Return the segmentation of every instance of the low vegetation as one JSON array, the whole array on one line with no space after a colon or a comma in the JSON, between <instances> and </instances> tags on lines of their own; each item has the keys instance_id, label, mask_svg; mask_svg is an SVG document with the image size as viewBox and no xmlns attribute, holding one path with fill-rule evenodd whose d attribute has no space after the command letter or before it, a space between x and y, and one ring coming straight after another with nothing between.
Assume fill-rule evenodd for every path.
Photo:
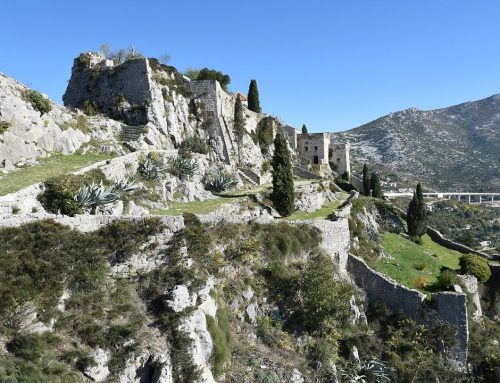
<instances>
[{"instance_id":1,"label":"low vegetation","mask_svg":"<svg viewBox=\"0 0 500 383\"><path fill-rule=\"evenodd\" d=\"M476 276L479 282L483 283L487 282L491 275L491 271L488 264L487 260L477 255L471 254L467 254L460 257L460 268L462 273L466 274L470 274Z\"/></svg>"},{"instance_id":2,"label":"low vegetation","mask_svg":"<svg viewBox=\"0 0 500 383\"><path fill-rule=\"evenodd\" d=\"M26 90L23 95L24 99L32 105L34 109L38 111L43 115L51 111L52 107L50 100L43 96L40 92L33 90Z\"/></svg>"},{"instance_id":3,"label":"low vegetation","mask_svg":"<svg viewBox=\"0 0 500 383\"><path fill-rule=\"evenodd\" d=\"M8 130L10 128L11 124L10 122L6 121L0 121L0 134L2 134Z\"/></svg>"},{"instance_id":4,"label":"low vegetation","mask_svg":"<svg viewBox=\"0 0 500 383\"><path fill-rule=\"evenodd\" d=\"M0 186L0 196L18 191L23 188L36 183L45 181L51 178L70 173L97 162L111 158L110 155L102 153L89 153L85 154L61 155L56 154L40 160L37 165L23 167L6 175L1 179Z\"/></svg>"}]
</instances>

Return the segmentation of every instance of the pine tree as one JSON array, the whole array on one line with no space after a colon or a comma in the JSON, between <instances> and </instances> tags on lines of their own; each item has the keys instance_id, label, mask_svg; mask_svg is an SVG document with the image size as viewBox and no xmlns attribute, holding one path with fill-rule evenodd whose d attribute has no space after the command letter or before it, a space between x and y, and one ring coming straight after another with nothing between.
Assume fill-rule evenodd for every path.
<instances>
[{"instance_id":1,"label":"pine tree","mask_svg":"<svg viewBox=\"0 0 500 383\"><path fill-rule=\"evenodd\" d=\"M424 235L427 229L427 211L425 202L423 196L421 185L422 184L418 183L412 199L409 204L407 214L408 233L411 238L419 238Z\"/></svg>"},{"instance_id":2,"label":"pine tree","mask_svg":"<svg viewBox=\"0 0 500 383\"><path fill-rule=\"evenodd\" d=\"M259 94L256 80L251 80L249 87L248 96L248 109L257 113L260 113L261 111L260 103L259 98Z\"/></svg>"},{"instance_id":3,"label":"pine tree","mask_svg":"<svg viewBox=\"0 0 500 383\"><path fill-rule=\"evenodd\" d=\"M245 132L245 122L243 112L243 108L241 100L239 96L236 98L234 112L234 131L238 142L240 142Z\"/></svg>"},{"instance_id":4,"label":"pine tree","mask_svg":"<svg viewBox=\"0 0 500 383\"><path fill-rule=\"evenodd\" d=\"M371 175L370 185L372 197L382 199L383 197L383 193L381 187L380 180L377 174L378 173L373 172Z\"/></svg>"},{"instance_id":5,"label":"pine tree","mask_svg":"<svg viewBox=\"0 0 500 383\"><path fill-rule=\"evenodd\" d=\"M274 153L272 161L273 175L273 190L270 197L276 209L281 216L287 216L292 213L294 206L294 188L291 162L286 140L285 139L280 131L278 131L274 141Z\"/></svg>"},{"instance_id":6,"label":"pine tree","mask_svg":"<svg viewBox=\"0 0 500 383\"><path fill-rule=\"evenodd\" d=\"M367 164L365 163L363 167L363 191L365 196L370 196L370 185L369 170Z\"/></svg>"},{"instance_id":7,"label":"pine tree","mask_svg":"<svg viewBox=\"0 0 500 383\"><path fill-rule=\"evenodd\" d=\"M308 131L307 128L305 124L303 124L302 127L302 134L306 135L307 133L308 135Z\"/></svg>"}]
</instances>

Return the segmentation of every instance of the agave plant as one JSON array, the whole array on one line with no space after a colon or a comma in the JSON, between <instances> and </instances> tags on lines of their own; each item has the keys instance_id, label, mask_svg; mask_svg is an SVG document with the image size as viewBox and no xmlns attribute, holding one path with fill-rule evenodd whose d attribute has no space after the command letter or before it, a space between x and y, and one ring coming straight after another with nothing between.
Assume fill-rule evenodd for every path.
<instances>
[{"instance_id":1,"label":"agave plant","mask_svg":"<svg viewBox=\"0 0 500 383\"><path fill-rule=\"evenodd\" d=\"M205 177L205 189L216 192L220 192L232 189L237 185L237 179L225 171L220 169L218 169L215 174L211 175Z\"/></svg>"},{"instance_id":2,"label":"agave plant","mask_svg":"<svg viewBox=\"0 0 500 383\"><path fill-rule=\"evenodd\" d=\"M149 180L156 180L160 178L160 173L166 170L166 168L162 166L159 162L149 157L146 157L143 162L139 163L138 171L142 178Z\"/></svg>"},{"instance_id":3,"label":"agave plant","mask_svg":"<svg viewBox=\"0 0 500 383\"><path fill-rule=\"evenodd\" d=\"M358 382L365 383L387 383L392 382L392 378L394 371L394 369L388 366L376 358L372 358L371 360L365 361L360 365L356 365L352 363L345 369L341 370L341 375L350 383Z\"/></svg>"},{"instance_id":4,"label":"agave plant","mask_svg":"<svg viewBox=\"0 0 500 383\"><path fill-rule=\"evenodd\" d=\"M183 180L193 175L198 168L198 164L195 160L191 160L183 158L179 156L174 159L170 161L169 168L170 173L175 176L182 180Z\"/></svg>"},{"instance_id":5,"label":"agave plant","mask_svg":"<svg viewBox=\"0 0 500 383\"><path fill-rule=\"evenodd\" d=\"M74 198L77 204L81 206L83 211L88 212L93 215L99 210L103 212L109 213L111 209L110 209L109 205L119 200L123 192L133 192L139 186L126 180L113 185L108 188L101 183L97 184L93 183L89 185L82 185Z\"/></svg>"},{"instance_id":6,"label":"agave plant","mask_svg":"<svg viewBox=\"0 0 500 383\"><path fill-rule=\"evenodd\" d=\"M120 193L127 192L125 193L130 193L134 191L140 187L141 186L137 184L133 181L129 182L129 181L130 180L126 179L124 180L114 184L111 188L112 191Z\"/></svg>"}]
</instances>

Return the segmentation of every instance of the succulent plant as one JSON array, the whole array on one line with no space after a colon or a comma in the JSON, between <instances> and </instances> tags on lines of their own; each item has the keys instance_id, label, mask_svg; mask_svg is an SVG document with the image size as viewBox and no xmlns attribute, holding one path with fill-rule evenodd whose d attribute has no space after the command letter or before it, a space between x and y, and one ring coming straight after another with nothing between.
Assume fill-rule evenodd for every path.
<instances>
[{"instance_id":1,"label":"succulent plant","mask_svg":"<svg viewBox=\"0 0 500 383\"><path fill-rule=\"evenodd\" d=\"M169 170L172 175L177 176L181 181L193 175L198 168L198 163L194 160L186 159L179 156L170 161Z\"/></svg>"},{"instance_id":2,"label":"succulent plant","mask_svg":"<svg viewBox=\"0 0 500 383\"><path fill-rule=\"evenodd\" d=\"M102 212L109 213L111 209L110 209L109 205L119 200L123 192L131 193L139 187L132 182L125 180L113 185L109 188L103 185L102 182L98 184L93 183L89 185L85 185L80 188L74 198L77 204L81 206L82 210L91 214L96 214L98 210Z\"/></svg>"},{"instance_id":3,"label":"succulent plant","mask_svg":"<svg viewBox=\"0 0 500 383\"><path fill-rule=\"evenodd\" d=\"M232 189L237 185L237 179L225 171L220 169L219 168L216 172L205 177L205 189L216 192L220 192Z\"/></svg>"},{"instance_id":4,"label":"succulent plant","mask_svg":"<svg viewBox=\"0 0 500 383\"><path fill-rule=\"evenodd\" d=\"M142 178L149 180L156 180L160 178L160 173L167 169L161 165L157 160L153 159L148 156L144 160L144 161L139 164L138 171Z\"/></svg>"}]
</instances>

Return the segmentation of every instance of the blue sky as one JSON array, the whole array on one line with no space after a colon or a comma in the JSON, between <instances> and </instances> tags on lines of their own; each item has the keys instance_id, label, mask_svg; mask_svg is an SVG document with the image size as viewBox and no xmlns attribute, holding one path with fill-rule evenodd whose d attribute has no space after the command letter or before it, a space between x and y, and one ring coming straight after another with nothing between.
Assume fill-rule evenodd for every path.
<instances>
[{"instance_id":1,"label":"blue sky","mask_svg":"<svg viewBox=\"0 0 500 383\"><path fill-rule=\"evenodd\" d=\"M168 53L172 58L170 64L181 70L191 67L209 67L228 73L232 79L229 90L247 92L250 79L257 79L263 109L297 128L304 122L311 131L337 131L355 127L391 112L411 107L431 109L486 97L500 92L500 0L404 0L244 1L149 1L109 0L63 1L17 0L2 3L2 31L0 35L0 71L50 96L53 100L60 102L70 76L72 61L81 51L96 50L105 42L116 49L132 45L149 57Z\"/></svg>"}]
</instances>

